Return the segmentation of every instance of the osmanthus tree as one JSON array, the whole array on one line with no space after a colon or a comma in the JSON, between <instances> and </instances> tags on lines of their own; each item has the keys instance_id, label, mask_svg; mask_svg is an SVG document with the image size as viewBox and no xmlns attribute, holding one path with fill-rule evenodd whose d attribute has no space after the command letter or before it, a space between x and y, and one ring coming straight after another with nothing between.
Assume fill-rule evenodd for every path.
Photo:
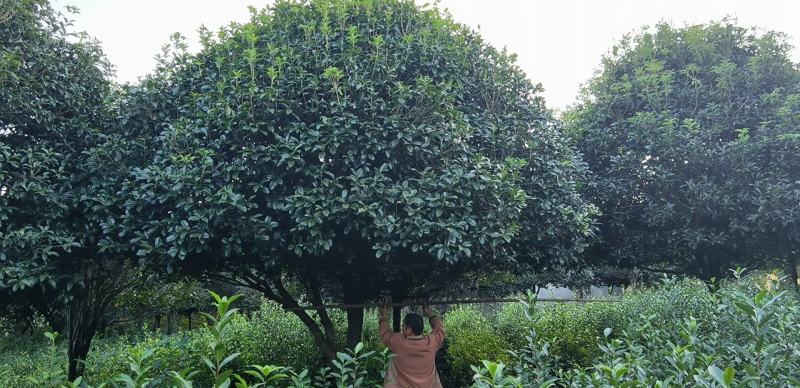
<instances>
[{"instance_id":1,"label":"osmanthus tree","mask_svg":"<svg viewBox=\"0 0 800 388\"><path fill-rule=\"evenodd\" d=\"M601 208L600 242L591 249L594 258L632 266L693 274L705 279L722 276L734 265L754 266L774 258L791 258L797 254L800 177L797 148L797 97L800 73L789 57L791 48L782 34L738 27L731 19L707 24L677 28L664 23L625 38L603 59L601 71L587 84L581 104L566 116L569 130L594 175L590 198Z\"/></svg>"},{"instance_id":2,"label":"osmanthus tree","mask_svg":"<svg viewBox=\"0 0 800 388\"><path fill-rule=\"evenodd\" d=\"M130 279L123 278L124 270L123 256L104 250L102 242L106 238L100 225L109 220L112 192L103 188L113 187L106 177L128 174L124 159L105 157L115 150L106 140L113 132L113 104L106 104L113 92L108 78L111 68L96 43L85 35L71 33L66 17L53 9L46 1L24 0L10 3L10 17L0 24L0 166L0 293L9 297L8 308L27 304L49 317L59 326L58 312L65 314L64 324L67 331L70 380L80 374L94 334L119 289L129 284Z\"/></svg>"},{"instance_id":3,"label":"osmanthus tree","mask_svg":"<svg viewBox=\"0 0 800 388\"><path fill-rule=\"evenodd\" d=\"M514 56L491 48L472 31L456 23L435 8L420 8L411 1L363 1L281 1L262 11L253 10L249 23L231 25L215 34L202 30L203 50L198 54L176 53L167 77L171 116L164 119L152 163L134 171L123 195L129 200L127 216L114 233L131 233L139 256L172 269L221 277L253 288L288 308L307 303L318 306L330 300L359 304L387 296L401 298L422 287L444 288L472 272L514 268L523 263L546 266L574 261L592 232L592 207L577 193L585 167L554 126L538 91L514 63ZM326 310L293 312L306 324L325 355L334 356L337 340L331 319ZM347 343L351 346L361 339L363 308L347 309Z\"/></svg>"},{"instance_id":4,"label":"osmanthus tree","mask_svg":"<svg viewBox=\"0 0 800 388\"><path fill-rule=\"evenodd\" d=\"M754 211L748 216L755 240L760 251L759 257L783 259L786 261L786 273L796 289L800 290L798 279L798 264L800 264L800 93L795 93L780 101L774 117L758 129L764 134L751 144L752 150L752 158L749 162L756 165L753 183L755 195L751 196L749 205Z\"/></svg>"}]
</instances>

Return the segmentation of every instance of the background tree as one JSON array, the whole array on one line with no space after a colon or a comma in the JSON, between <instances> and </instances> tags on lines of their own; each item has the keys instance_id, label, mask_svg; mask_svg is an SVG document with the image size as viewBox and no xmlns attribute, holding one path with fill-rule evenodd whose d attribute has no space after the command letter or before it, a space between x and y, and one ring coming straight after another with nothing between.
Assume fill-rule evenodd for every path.
<instances>
[{"instance_id":1,"label":"background tree","mask_svg":"<svg viewBox=\"0 0 800 388\"><path fill-rule=\"evenodd\" d=\"M137 271L145 271L136 275L143 278L141 287L127 289L116 298L114 308L117 322L133 322L134 328L141 328L144 322L152 323L153 330L159 330L162 325L162 318L166 318L166 333L171 334L173 329L179 327L181 315L185 315L188 319L186 328L191 329L193 323L192 318L195 313L205 310L210 303L211 298L207 289L203 288L197 280L178 277L149 271L145 268L138 268Z\"/></svg>"},{"instance_id":2,"label":"background tree","mask_svg":"<svg viewBox=\"0 0 800 388\"><path fill-rule=\"evenodd\" d=\"M800 72L789 56L791 48L779 32L757 32L737 26L731 20L678 28L663 23L622 40L602 61L602 70L587 84L581 104L567 115L570 131L594 175L591 196L602 211L600 241L592 250L593 258L631 266L693 274L706 279L720 276L734 265L756 265L772 258L797 255L797 223L799 171L796 141L785 137L796 132L795 112Z\"/></svg>"},{"instance_id":3,"label":"background tree","mask_svg":"<svg viewBox=\"0 0 800 388\"><path fill-rule=\"evenodd\" d=\"M24 289L15 291L6 288L0 289L0 314L6 321L14 323L11 327L14 333L20 335L33 333L42 318L49 324L54 331L63 332L66 324L63 312L63 304L58 299L58 292L48 287L29 287Z\"/></svg>"},{"instance_id":4,"label":"background tree","mask_svg":"<svg viewBox=\"0 0 800 388\"><path fill-rule=\"evenodd\" d=\"M591 233L591 208L576 191L586 168L550 122L550 115L533 85L514 63L514 56L489 47L475 33L434 9L420 8L411 1L314 1L307 3L280 1L270 8L253 12L249 23L231 25L215 34L201 30L203 49L197 56L178 52L164 72L171 115L163 120L152 164L135 170L126 190L129 206L122 233L133 233L139 256L172 269L220 276L258 290L287 308L333 300L354 304L385 297L403 298L415 288L457 283L465 273L517 267L520 263L551 265L573 262ZM314 314L296 311L326 355L334 355L336 340L330 316L323 309ZM347 343L352 346L361 339L363 308L348 309Z\"/></svg>"},{"instance_id":5,"label":"background tree","mask_svg":"<svg viewBox=\"0 0 800 388\"><path fill-rule=\"evenodd\" d=\"M753 177L753 185L755 193L750 199L749 205L754 211L747 219L751 221L755 239L761 251L758 257L786 259L786 272L796 290L800 290L798 279L798 268L800 253L800 94L795 93L776 103L780 103L773 119L761 125L759 130L763 135L753 140L749 133L746 140L752 149L753 161L758 167Z\"/></svg>"},{"instance_id":6,"label":"background tree","mask_svg":"<svg viewBox=\"0 0 800 388\"><path fill-rule=\"evenodd\" d=\"M113 97L109 76L111 69L97 43L84 34L72 32L65 16L55 11L46 1L24 0L12 2L12 17L0 24L0 167L0 287L18 303L28 303L24 295L46 295L56 297L57 305L47 307L65 313L67 331L70 380L79 375L94 334L106 315L116 293L130 284L131 279L124 278L124 256L105 249L101 224L114 221L110 212L114 203L113 176L126 177L125 159L115 152L128 147L114 147L113 105L106 102Z\"/></svg>"}]
</instances>

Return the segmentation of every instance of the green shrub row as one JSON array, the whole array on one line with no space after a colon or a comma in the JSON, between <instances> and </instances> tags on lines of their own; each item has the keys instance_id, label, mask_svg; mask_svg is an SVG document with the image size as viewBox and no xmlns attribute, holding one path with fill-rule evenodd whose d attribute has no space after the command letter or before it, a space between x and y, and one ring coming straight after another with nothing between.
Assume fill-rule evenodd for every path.
<instances>
[{"instance_id":1,"label":"green shrub row","mask_svg":"<svg viewBox=\"0 0 800 388\"><path fill-rule=\"evenodd\" d=\"M602 302L582 304L568 303L541 303L532 320L525 319L525 306L518 303L505 305L500 310L493 321L498 334L505 342L508 349L517 349L525 346L527 342L525 334L534 327L541 337L552 344L551 353L568 365L589 365L600 352L597 343L606 328L611 328L618 332L633 317L656 315L666 322L692 316L704 321L712 318L714 311L711 294L703 283L696 280L685 279L683 280L666 280L658 286L643 288L627 292L618 302Z\"/></svg>"},{"instance_id":2,"label":"green shrub row","mask_svg":"<svg viewBox=\"0 0 800 388\"><path fill-rule=\"evenodd\" d=\"M562 367L591 365L602 353L598 343L607 327L619 334L631 318L653 315L659 317L658 322L679 322L691 315L703 323L714 315L714 306L706 286L697 280L666 281L660 286L629 292L617 303L562 304L545 304L540 306L532 320L525 319L525 307L521 304L505 304L495 314L487 314L472 306L459 307L445 315L445 324L448 335L445 347L447 365L442 367L442 379L452 386L462 386L470 382L474 373L469 366L480 365L482 360L510 361L509 350L522 348L527 345L526 335L533 327L541 338L550 344L550 354ZM297 369L318 370L324 362L310 335L299 319L270 302L263 302L260 308L249 316L235 315L228 326L229 331L225 345L228 352L241 354L229 365L235 370L242 370L251 365L281 365ZM96 340L87 362L85 379L89 382L106 382L129 369L128 359L149 349L153 349L151 374L156 376L154 382L167 381L167 371L177 371L202 363L201 358L207 356L213 339L207 330L199 329L168 336L145 332L135 336L121 336ZM44 376L64 360L58 357L56 365L44 352L7 351L2 354L0 373L0 386L31 386L27 376ZM377 338L377 312L367 311L364 322L364 348L368 351L383 349ZM207 370L201 370L193 379L205 387L213 377ZM344 331L344 316L336 312L333 317L339 331ZM47 347L45 342L26 344L24 348L42 349ZM370 369L370 375L377 375L380 371Z\"/></svg>"},{"instance_id":3,"label":"green shrub row","mask_svg":"<svg viewBox=\"0 0 800 388\"><path fill-rule=\"evenodd\" d=\"M775 277L756 276L729 285L712 294L707 292L709 305L696 305L695 292L678 291L677 295L687 296L691 299L664 299L666 287L630 299L638 303L622 306L660 313L628 317L622 330L606 328L598 344L600 353L591 365L562 368L550 351L553 345L533 328L527 338L527 344L515 352L510 363L485 361L471 369L476 373L474 387L488 388L507 387L729 387L800 387L800 296L793 287L784 291ZM670 305L678 311L663 310ZM650 306L647 301L657 302ZM689 316L680 316L687 311Z\"/></svg>"}]
</instances>

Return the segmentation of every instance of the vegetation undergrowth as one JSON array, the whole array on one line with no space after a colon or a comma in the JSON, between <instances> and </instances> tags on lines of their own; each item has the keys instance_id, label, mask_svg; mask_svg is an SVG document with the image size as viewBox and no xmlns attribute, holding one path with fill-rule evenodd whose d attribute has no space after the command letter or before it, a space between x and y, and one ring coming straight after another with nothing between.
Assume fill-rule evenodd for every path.
<instances>
[{"instance_id":1,"label":"vegetation undergrowth","mask_svg":"<svg viewBox=\"0 0 800 388\"><path fill-rule=\"evenodd\" d=\"M782 290L777 276L743 279L741 269L734 272L737 281L722 287L710 296L714 302L713 316L703 316L704 309L699 316L678 317L674 315L644 314L627 318L626 327L620 331L607 327L599 344L600 354L593 364L585 367L561 368L551 353L552 344L532 327L527 338L527 345L514 353L511 363L484 361L482 367L475 367L475 386L484 387L561 386L582 387L764 387L800 385L800 301L795 290ZM534 297L523 303L530 322L535 321L538 307Z\"/></svg>"},{"instance_id":2,"label":"vegetation undergrowth","mask_svg":"<svg viewBox=\"0 0 800 388\"><path fill-rule=\"evenodd\" d=\"M441 378L452 386L540 386L771 386L776 382L797 383L800 357L800 336L797 329L800 309L796 293L779 288L776 276L755 275L744 277L737 271L737 281L725 282L714 294L700 281L666 279L656 286L629 292L617 303L571 304L545 304L530 294L521 303L505 305L493 316L473 307L456 308L444 317L448 333L446 374ZM328 386L344 380L361 387L380 383L390 355L374 338L375 314L367 314L365 321L365 341L353 350L339 353L334 361L327 365L299 321L269 301L248 317L230 307L237 297L225 298L214 294L216 314L207 317L207 327L167 336L147 332L136 338L122 336L100 340L87 361L86 373L78 386L128 386L141 387L172 386L279 386ZM47 338L3 338L0 359L0 386L57 386L65 383L64 346L58 333L47 333Z\"/></svg>"}]
</instances>

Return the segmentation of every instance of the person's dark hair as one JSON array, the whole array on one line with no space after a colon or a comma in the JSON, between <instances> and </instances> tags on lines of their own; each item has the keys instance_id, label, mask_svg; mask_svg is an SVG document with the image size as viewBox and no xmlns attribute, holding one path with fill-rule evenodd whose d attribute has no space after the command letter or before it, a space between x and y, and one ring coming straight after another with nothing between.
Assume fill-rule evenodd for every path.
<instances>
[{"instance_id":1,"label":"person's dark hair","mask_svg":"<svg viewBox=\"0 0 800 388\"><path fill-rule=\"evenodd\" d=\"M423 320L421 316L415 313L410 313L405 316L403 323L410 328L415 335L421 335L423 332Z\"/></svg>"}]
</instances>

